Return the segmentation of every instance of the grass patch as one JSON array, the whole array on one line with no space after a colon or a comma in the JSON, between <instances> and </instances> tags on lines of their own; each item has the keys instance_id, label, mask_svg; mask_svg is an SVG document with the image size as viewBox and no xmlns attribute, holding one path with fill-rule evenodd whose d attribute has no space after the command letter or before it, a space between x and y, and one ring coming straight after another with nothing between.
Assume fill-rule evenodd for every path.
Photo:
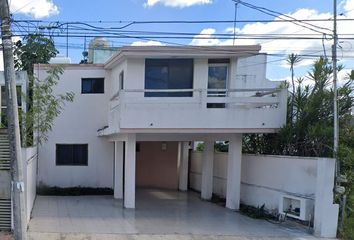
<instances>
[{"instance_id":1,"label":"grass patch","mask_svg":"<svg viewBox=\"0 0 354 240\"><path fill-rule=\"evenodd\" d=\"M346 217L345 219L343 228L339 230L339 237L344 240L354 240L354 192L348 199L346 211Z\"/></svg>"},{"instance_id":2,"label":"grass patch","mask_svg":"<svg viewBox=\"0 0 354 240\"><path fill-rule=\"evenodd\" d=\"M113 195L113 189L109 188L101 188L81 187L72 187L68 188L52 187L43 186L37 188L37 192L39 195L58 196L71 196L92 195Z\"/></svg>"}]
</instances>

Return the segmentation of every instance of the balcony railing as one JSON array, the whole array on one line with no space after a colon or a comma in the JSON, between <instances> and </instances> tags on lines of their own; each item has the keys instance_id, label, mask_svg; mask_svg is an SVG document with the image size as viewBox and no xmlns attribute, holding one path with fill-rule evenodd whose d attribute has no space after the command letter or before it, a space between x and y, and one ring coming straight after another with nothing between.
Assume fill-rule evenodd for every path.
<instances>
[{"instance_id":1,"label":"balcony railing","mask_svg":"<svg viewBox=\"0 0 354 240\"><path fill-rule=\"evenodd\" d=\"M279 99L278 95L284 89L274 88L261 88L257 89L251 88L253 89L128 89L119 91L111 97L110 101L118 101L118 103L122 104L123 99L129 99L128 103L151 103L155 102L160 103L174 103L178 104L183 103L209 103L213 102L226 103L234 103L240 105L256 104L267 105L278 103ZM189 97L182 96L180 97L174 96L152 97L154 96L145 97L143 93L192 93L194 95Z\"/></svg>"},{"instance_id":2,"label":"balcony railing","mask_svg":"<svg viewBox=\"0 0 354 240\"><path fill-rule=\"evenodd\" d=\"M208 127L215 128L221 127L230 128L240 128L243 124L246 128L259 127L278 128L285 123L287 96L287 89L275 88L256 88L248 89L244 88L242 89L127 89L121 90L112 96L110 103L109 125L111 130L118 131L123 128L194 128L199 127L204 128ZM169 96L157 97L150 96L146 98L145 93L194 93L189 97L173 97ZM262 118L261 122L254 120L247 118ZM214 124L204 118L217 120ZM184 121L182 123L176 122L176 118ZM227 123L222 122L224 118ZM215 117L213 114L219 114ZM253 121L255 124L249 124Z\"/></svg>"}]
</instances>

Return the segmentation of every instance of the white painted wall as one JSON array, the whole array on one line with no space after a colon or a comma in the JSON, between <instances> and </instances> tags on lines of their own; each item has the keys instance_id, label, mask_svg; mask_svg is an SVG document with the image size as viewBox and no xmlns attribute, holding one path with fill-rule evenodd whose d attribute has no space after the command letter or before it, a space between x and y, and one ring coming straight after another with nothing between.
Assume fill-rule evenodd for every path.
<instances>
[{"instance_id":1,"label":"white painted wall","mask_svg":"<svg viewBox=\"0 0 354 240\"><path fill-rule=\"evenodd\" d=\"M286 106L286 89L276 96L254 97L255 92L230 93L230 97L226 99L218 98L213 99L207 98L208 70L208 57L194 58L193 89L203 90L203 92L195 91L192 97L153 97L145 98L143 92L131 92L138 90L143 90L145 82L145 57L140 58L127 58L112 69L112 96L118 92L117 77L123 68L125 72L125 82L124 89L118 98L110 103L109 134L134 129L138 132L142 129L147 129L147 131L162 129L187 129L191 131L195 129L216 129L232 131L233 128L237 132L271 132L285 124ZM256 56L239 58L235 57L231 58L229 73L229 88L233 89L250 88L275 88L279 86L279 82L272 82L265 79L266 63L266 55L261 54ZM224 109L206 109L207 102L216 102L229 101L228 107ZM261 107L279 103L278 107ZM246 99L241 97L252 97Z\"/></svg>"},{"instance_id":2,"label":"white painted wall","mask_svg":"<svg viewBox=\"0 0 354 240\"><path fill-rule=\"evenodd\" d=\"M316 236L332 238L336 236L338 215L338 205L333 203L333 191L335 160L327 158L294 157L288 156L257 155L243 155L242 160L241 183L241 202L248 205L259 207L265 204L265 208L274 213L278 213L278 207L281 196L286 195L290 195L307 199L311 204L315 206L314 217L314 232ZM224 197L226 197L227 153L214 153L214 171L213 192L218 195ZM202 152L194 152L191 153L190 188L201 191L202 156Z\"/></svg>"},{"instance_id":3,"label":"white painted wall","mask_svg":"<svg viewBox=\"0 0 354 240\"><path fill-rule=\"evenodd\" d=\"M241 192L241 202L254 206L260 206L264 204L267 209L273 211L278 209L279 199L282 194L290 194L307 198L314 199L316 190L317 158L307 158L283 156L247 155L242 155ZM214 166L214 179L213 192L221 196L226 197L227 153L215 153ZM201 168L202 156L202 152L193 152L191 155L191 170L190 175L191 179L190 183L192 189L200 190Z\"/></svg>"},{"instance_id":4,"label":"white painted wall","mask_svg":"<svg viewBox=\"0 0 354 240\"><path fill-rule=\"evenodd\" d=\"M72 90L75 94L73 103L67 103L59 117L55 120L53 128L48 137L48 141L41 146L39 152L39 161L38 184L41 185L65 187L81 186L88 187L113 187L113 161L114 147L112 143L103 138L97 137L97 130L108 125L109 97L111 86L109 79L105 78L105 94L81 94L81 78L90 77L106 77L107 74L102 65L91 65L72 65L66 66L65 71L54 91L56 93L65 93ZM88 144L88 166L56 166L55 162L56 152L56 144ZM45 65L36 73L39 79L45 79Z\"/></svg>"},{"instance_id":5,"label":"white painted wall","mask_svg":"<svg viewBox=\"0 0 354 240\"><path fill-rule=\"evenodd\" d=\"M24 181L25 185L26 205L26 213L27 223L29 222L31 214L36 196L37 164L38 159L37 158L37 148L35 147L31 147L29 148L22 148L22 159L24 166Z\"/></svg>"}]
</instances>

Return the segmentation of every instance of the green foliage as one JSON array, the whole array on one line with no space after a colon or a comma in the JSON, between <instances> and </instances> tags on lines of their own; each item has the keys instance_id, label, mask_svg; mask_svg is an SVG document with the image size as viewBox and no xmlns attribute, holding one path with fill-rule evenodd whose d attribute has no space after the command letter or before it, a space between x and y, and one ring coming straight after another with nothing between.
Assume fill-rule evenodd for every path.
<instances>
[{"instance_id":1,"label":"green foliage","mask_svg":"<svg viewBox=\"0 0 354 240\"><path fill-rule=\"evenodd\" d=\"M243 214L252 218L261 219L272 219L275 217L265 211L265 204L264 204L261 206L255 207L247 205L241 204L240 206L240 210L241 214Z\"/></svg>"},{"instance_id":2,"label":"green foliage","mask_svg":"<svg viewBox=\"0 0 354 240\"><path fill-rule=\"evenodd\" d=\"M80 186L76 187L65 188L55 187L41 186L37 188L37 192L39 195L52 196L72 196L93 195L113 195L113 189L109 188L101 188L81 187Z\"/></svg>"},{"instance_id":3,"label":"green foliage","mask_svg":"<svg viewBox=\"0 0 354 240\"><path fill-rule=\"evenodd\" d=\"M27 112L21 112L21 117L22 137L23 141L22 145L27 146L33 146L33 139L38 145L47 140L48 133L52 128L54 120L61 112L66 102L72 102L75 95L71 92L54 95L53 89L57 84L60 76L64 71L62 67L58 66L51 67L47 72L47 77L41 82L34 77L34 72L33 65L40 63L47 64L51 58L55 57L58 52L54 45L53 39L49 38L37 33L38 34L30 34L24 37L22 41L16 42L14 51L15 61L15 66L16 70L23 70L27 72L29 80L28 96L23 96L26 100L28 108Z\"/></svg>"},{"instance_id":4,"label":"green foliage","mask_svg":"<svg viewBox=\"0 0 354 240\"><path fill-rule=\"evenodd\" d=\"M68 102L72 102L74 98L74 92L68 92L64 94L54 94L53 89L57 84L60 77L64 70L61 66L57 65L50 67L47 71L47 77L42 81L33 81L33 98L34 100L32 105L28 112L23 114L25 122L23 131L24 135L28 136L34 133L35 137L35 143L40 144L47 140L48 134L51 131L54 120L61 112L67 101ZM26 138L27 139L26 146L32 145L31 139Z\"/></svg>"},{"instance_id":5,"label":"green foliage","mask_svg":"<svg viewBox=\"0 0 354 240\"><path fill-rule=\"evenodd\" d=\"M200 142L199 142L196 147L196 150L201 152L204 151L204 143Z\"/></svg>"},{"instance_id":6,"label":"green foliage","mask_svg":"<svg viewBox=\"0 0 354 240\"><path fill-rule=\"evenodd\" d=\"M302 156L329 157L333 157L333 99L332 78L333 68L326 58L318 58L313 64L306 77L298 78L296 87L290 95L288 101L287 124L282 128L278 134L249 134L244 136L243 143L243 151L249 153L270 154ZM351 112L354 105L354 89L353 85L354 77L354 71L351 71L338 88L338 103L339 133L339 147L337 156L341 166L341 174L345 175L349 182L345 184L346 194L348 197L346 209L347 216L345 220L345 225L341 231L341 236L345 239L353 239L354 219L354 127L353 116ZM339 66L337 70L342 70L344 66ZM309 84L305 84L305 80L309 81Z\"/></svg>"},{"instance_id":7,"label":"green foliage","mask_svg":"<svg viewBox=\"0 0 354 240\"><path fill-rule=\"evenodd\" d=\"M33 65L39 63L48 63L51 58L56 56L58 52L54 45L53 39L47 38L41 34L37 33L35 34L30 34L26 36L21 40L15 43L15 48L14 52L15 60L15 66L16 70L23 70L27 71L28 75L33 75Z\"/></svg>"},{"instance_id":8,"label":"green foliage","mask_svg":"<svg viewBox=\"0 0 354 240\"><path fill-rule=\"evenodd\" d=\"M215 153L216 152L228 152L228 145L229 147L228 141L222 141L224 142L219 141L214 144ZM196 151L202 151L200 152L204 151L204 144L203 142L199 142L196 147Z\"/></svg>"},{"instance_id":9,"label":"green foliage","mask_svg":"<svg viewBox=\"0 0 354 240\"><path fill-rule=\"evenodd\" d=\"M249 153L272 154L281 154L303 156L332 157L333 151L333 91L330 87L333 69L326 58L319 58L312 66L311 70L308 74L307 79L310 83L304 84L305 77L297 79L297 86L294 93L289 96L288 103L289 107L288 109L287 124L282 128L278 134L255 134L245 135L243 141L244 147L244 151ZM338 106L341 142L346 141L354 136L347 130L351 128L350 122L352 118L351 113L351 109L353 106L353 79L347 78L345 83L338 88ZM293 108L290 107L293 103Z\"/></svg>"}]
</instances>

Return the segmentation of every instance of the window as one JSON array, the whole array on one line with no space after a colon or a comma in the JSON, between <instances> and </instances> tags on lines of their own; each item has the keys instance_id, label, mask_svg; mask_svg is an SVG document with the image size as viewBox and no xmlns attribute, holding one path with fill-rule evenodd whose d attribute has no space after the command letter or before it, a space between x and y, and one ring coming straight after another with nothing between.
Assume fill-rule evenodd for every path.
<instances>
[{"instance_id":1,"label":"window","mask_svg":"<svg viewBox=\"0 0 354 240\"><path fill-rule=\"evenodd\" d=\"M228 77L229 59L209 59L208 78L208 89L213 89L212 91L208 91L208 96L211 97L225 97L226 95L225 89L227 89L228 79ZM225 108L225 103L208 103L206 108ZM220 89L220 91L217 90Z\"/></svg>"},{"instance_id":2,"label":"window","mask_svg":"<svg viewBox=\"0 0 354 240\"><path fill-rule=\"evenodd\" d=\"M119 89L122 90L124 89L124 71L121 71L119 75Z\"/></svg>"},{"instance_id":3,"label":"window","mask_svg":"<svg viewBox=\"0 0 354 240\"><path fill-rule=\"evenodd\" d=\"M145 59L145 89L193 89L193 59ZM192 90L191 92L146 92L144 97L191 97L193 94Z\"/></svg>"},{"instance_id":4,"label":"window","mask_svg":"<svg viewBox=\"0 0 354 240\"><path fill-rule=\"evenodd\" d=\"M5 86L1 86L1 127L7 127L7 101L6 97ZM19 108L19 114L21 114L22 106L22 95L21 86L17 85L19 86L16 86L17 94L17 103Z\"/></svg>"},{"instance_id":5,"label":"window","mask_svg":"<svg viewBox=\"0 0 354 240\"><path fill-rule=\"evenodd\" d=\"M82 78L82 93L85 94L91 94L100 93L104 93L104 78Z\"/></svg>"},{"instance_id":6,"label":"window","mask_svg":"<svg viewBox=\"0 0 354 240\"><path fill-rule=\"evenodd\" d=\"M88 144L56 144L56 165L61 166L66 166L64 165L73 166L87 166L88 164Z\"/></svg>"}]
</instances>

